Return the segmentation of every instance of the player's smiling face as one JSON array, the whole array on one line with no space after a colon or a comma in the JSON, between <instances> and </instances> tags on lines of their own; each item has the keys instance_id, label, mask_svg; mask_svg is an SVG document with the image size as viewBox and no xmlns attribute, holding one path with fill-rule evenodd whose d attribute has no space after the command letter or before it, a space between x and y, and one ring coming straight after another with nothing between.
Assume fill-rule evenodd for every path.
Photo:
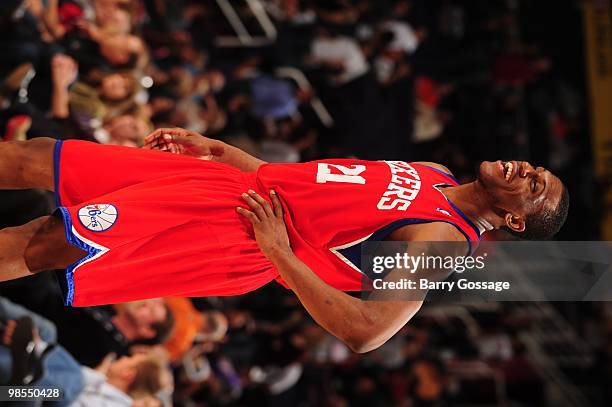
<instances>
[{"instance_id":1,"label":"player's smiling face","mask_svg":"<svg viewBox=\"0 0 612 407\"><path fill-rule=\"evenodd\" d=\"M563 185L561 181L549 171L541 167L534 168L530 163L523 161L503 161L499 160L494 162L482 162L479 168L478 180L485 188L496 210L503 216L504 212L524 218L528 215L540 211L549 205L553 209L557 205L561 196Z\"/></svg>"}]
</instances>

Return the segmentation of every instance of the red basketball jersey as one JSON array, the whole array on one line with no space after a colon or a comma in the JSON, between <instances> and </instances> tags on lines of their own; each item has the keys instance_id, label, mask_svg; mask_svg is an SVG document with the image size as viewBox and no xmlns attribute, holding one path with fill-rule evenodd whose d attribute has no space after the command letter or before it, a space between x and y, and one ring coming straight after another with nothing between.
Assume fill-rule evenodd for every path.
<instances>
[{"instance_id":1,"label":"red basketball jersey","mask_svg":"<svg viewBox=\"0 0 612 407\"><path fill-rule=\"evenodd\" d=\"M374 162L354 160L334 160L295 164L265 164L255 173L246 173L224 164L160 152L74 141L57 142L54 152L54 175L58 212L64 220L67 241L86 252L83 257L58 274L67 305L83 306L114 303L166 296L198 297L203 296L238 295L254 290L278 278L278 271L259 249L250 222L236 212L236 207L246 205L240 194L254 188L265 197L271 188L278 191L285 207L285 217L292 247L296 255L327 283L341 290L360 290L363 273L359 272L360 244L368 239L381 240L394 229L407 224L437 221L453 224L471 241L479 239L477 230L439 191L439 187L458 184L453 178L433 168L400 162Z\"/></svg>"},{"instance_id":2,"label":"red basketball jersey","mask_svg":"<svg viewBox=\"0 0 612 407\"><path fill-rule=\"evenodd\" d=\"M365 161L349 159L339 159L296 164L264 164L257 173L257 182L262 190L275 189L284 200L286 212L285 219L289 229L292 248L297 256L325 281L336 288L349 291L362 289L362 273L359 269L360 243L369 240L382 240L394 230L405 225L438 221L453 224L470 242L479 240L479 230L441 191L442 187L459 185L455 178L439 169L420 164L397 161ZM280 277L276 280L286 285Z\"/></svg>"}]
</instances>

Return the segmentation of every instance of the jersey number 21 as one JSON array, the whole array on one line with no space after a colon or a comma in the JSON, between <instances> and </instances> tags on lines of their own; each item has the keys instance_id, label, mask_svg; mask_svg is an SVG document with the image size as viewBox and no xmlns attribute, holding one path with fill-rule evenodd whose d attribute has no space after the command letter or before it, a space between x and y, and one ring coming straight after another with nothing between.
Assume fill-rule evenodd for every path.
<instances>
[{"instance_id":1,"label":"jersey number 21","mask_svg":"<svg viewBox=\"0 0 612 407\"><path fill-rule=\"evenodd\" d=\"M319 183L336 182L341 183L366 184L366 179L359 175L364 172L366 168L364 165L357 165L345 166L336 164L318 163L316 182Z\"/></svg>"}]
</instances>

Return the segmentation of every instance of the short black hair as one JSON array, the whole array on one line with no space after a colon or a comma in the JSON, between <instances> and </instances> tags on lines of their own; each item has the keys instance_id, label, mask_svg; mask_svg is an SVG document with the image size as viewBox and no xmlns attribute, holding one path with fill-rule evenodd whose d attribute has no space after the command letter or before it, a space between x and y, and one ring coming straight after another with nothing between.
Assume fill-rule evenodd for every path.
<instances>
[{"instance_id":1,"label":"short black hair","mask_svg":"<svg viewBox=\"0 0 612 407\"><path fill-rule=\"evenodd\" d=\"M563 185L560 201L555 209L543 209L540 213L528 215L525 222L525 230L522 232L517 232L504 225L503 229L514 236L524 240L549 240L557 234L565 222L568 214L569 206L569 193L567 188Z\"/></svg>"}]
</instances>

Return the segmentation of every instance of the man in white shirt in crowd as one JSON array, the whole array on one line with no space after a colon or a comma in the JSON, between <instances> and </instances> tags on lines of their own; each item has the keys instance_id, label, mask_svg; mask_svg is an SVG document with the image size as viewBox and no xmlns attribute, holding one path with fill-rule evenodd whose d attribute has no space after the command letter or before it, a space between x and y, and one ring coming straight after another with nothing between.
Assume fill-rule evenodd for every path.
<instances>
[{"instance_id":1,"label":"man in white shirt in crowd","mask_svg":"<svg viewBox=\"0 0 612 407\"><path fill-rule=\"evenodd\" d=\"M133 356L124 356L115 361L112 355L108 356L98 368L94 369L82 367L83 376L85 381L85 387L71 406L76 407L102 406L109 407L132 406L135 399L144 398L155 395L162 389L165 370L157 358L143 354L138 354Z\"/></svg>"},{"instance_id":2,"label":"man in white shirt in crowd","mask_svg":"<svg viewBox=\"0 0 612 407\"><path fill-rule=\"evenodd\" d=\"M369 71L369 65L358 43L351 37L336 34L336 30L323 27L317 28L317 34L311 45L311 57L308 62L315 64L322 65L335 71L335 74L328 76L329 84L338 86L346 84L356 79L361 77Z\"/></svg>"}]
</instances>

